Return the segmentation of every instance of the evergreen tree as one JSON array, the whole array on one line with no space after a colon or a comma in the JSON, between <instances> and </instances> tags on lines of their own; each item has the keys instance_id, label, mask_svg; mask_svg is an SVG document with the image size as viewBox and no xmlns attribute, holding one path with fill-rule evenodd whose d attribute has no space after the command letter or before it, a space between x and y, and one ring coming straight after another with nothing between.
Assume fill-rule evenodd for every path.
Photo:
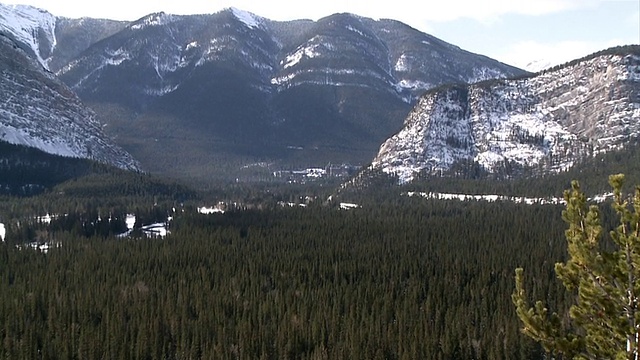
<instances>
[{"instance_id":1,"label":"evergreen tree","mask_svg":"<svg viewBox=\"0 0 640 360\"><path fill-rule=\"evenodd\" d=\"M576 359L639 359L638 340L640 333L640 312L638 308L638 298L640 294L640 237L640 187L636 187L635 195L631 204L622 194L623 174L609 176L609 182L613 189L614 200L613 207L619 218L619 224L605 238L601 221L601 215L596 205L587 206L586 197L576 181L572 182L572 189L565 192L566 208L563 212L563 219L569 226L566 232L568 259L565 263L557 263L555 269L557 276L568 291L577 294L575 303L569 310L569 319L555 312L551 313L540 300L530 309L523 283L523 268L516 269L516 289L512 296L518 316L524 325L522 332L540 343L549 351Z\"/></svg>"}]
</instances>

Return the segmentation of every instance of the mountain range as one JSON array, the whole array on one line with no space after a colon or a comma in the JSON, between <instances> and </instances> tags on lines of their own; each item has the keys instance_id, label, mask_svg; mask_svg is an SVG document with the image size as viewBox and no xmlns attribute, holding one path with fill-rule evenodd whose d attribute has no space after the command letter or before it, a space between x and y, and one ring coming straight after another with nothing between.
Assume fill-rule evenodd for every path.
<instances>
[{"instance_id":1,"label":"mountain range","mask_svg":"<svg viewBox=\"0 0 640 360\"><path fill-rule=\"evenodd\" d=\"M44 11L28 7L0 5L0 30L64 82L97 114L107 134L139 160L145 170L181 177L209 177L229 172L257 161L284 164L364 163L369 162L381 142L400 129L404 118L420 95L427 90L446 83L468 83L495 78L522 75L524 71L477 54L473 54L394 20L374 20L350 14L337 14L315 21L305 20L276 22L231 7L215 14L182 16L160 13L152 14L130 23L107 20L58 18Z\"/></svg>"},{"instance_id":2,"label":"mountain range","mask_svg":"<svg viewBox=\"0 0 640 360\"><path fill-rule=\"evenodd\" d=\"M486 175L510 177L562 171L595 154L619 149L637 138L639 111L639 51L636 45L611 49L533 74L466 51L394 20L375 20L351 14L335 14L319 20L273 21L232 7L214 14L180 16L157 12L132 22L97 19L65 19L31 7L0 5L0 31L3 49L2 93L9 95L0 108L3 140L32 146L60 155L92 158L121 167L139 169L138 160L144 170L177 178L203 180L237 178L244 168L264 167L267 174L273 169L341 163L371 164L371 168L398 176L400 182L408 182L419 176L444 175Z\"/></svg>"}]
</instances>

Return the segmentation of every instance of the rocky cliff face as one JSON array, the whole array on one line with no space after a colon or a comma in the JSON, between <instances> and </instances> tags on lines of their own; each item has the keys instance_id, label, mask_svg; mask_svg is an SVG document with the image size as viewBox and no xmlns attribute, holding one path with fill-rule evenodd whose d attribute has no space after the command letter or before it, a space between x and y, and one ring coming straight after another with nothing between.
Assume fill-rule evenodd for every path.
<instances>
[{"instance_id":1,"label":"rocky cliff face","mask_svg":"<svg viewBox=\"0 0 640 360\"><path fill-rule=\"evenodd\" d=\"M98 19L85 18L81 19L70 19L57 17L45 10L23 5L10 5L0 4L0 33L12 39L31 56L35 58L47 70L56 71L94 43L119 31L127 24L126 22Z\"/></svg>"},{"instance_id":2,"label":"rocky cliff face","mask_svg":"<svg viewBox=\"0 0 640 360\"><path fill-rule=\"evenodd\" d=\"M586 156L619 148L640 135L640 47L632 46L607 50L531 77L511 80L490 81L467 86L449 86L431 91L424 95L406 119L403 129L383 143L372 164L373 167L399 176L401 182L411 181L419 172L434 174L450 171L456 164L479 165L488 172L510 172L517 174L518 170L536 168L542 171L558 171L569 167Z\"/></svg>"},{"instance_id":3,"label":"rocky cliff face","mask_svg":"<svg viewBox=\"0 0 640 360\"><path fill-rule=\"evenodd\" d=\"M19 5L8 5L0 4L0 33L12 39L39 62L43 67L48 68L48 62L56 46L55 28L56 22L56 17L46 11L29 6Z\"/></svg>"},{"instance_id":4,"label":"rocky cliff face","mask_svg":"<svg viewBox=\"0 0 640 360\"><path fill-rule=\"evenodd\" d=\"M0 103L0 139L10 143L35 147L48 153L70 157L88 158L127 169L138 169L138 164L130 155L114 144L102 131L93 111L84 106L78 97L65 85L52 74L44 69L41 64L28 55L16 42L0 34L0 94L4 94Z\"/></svg>"}]
</instances>

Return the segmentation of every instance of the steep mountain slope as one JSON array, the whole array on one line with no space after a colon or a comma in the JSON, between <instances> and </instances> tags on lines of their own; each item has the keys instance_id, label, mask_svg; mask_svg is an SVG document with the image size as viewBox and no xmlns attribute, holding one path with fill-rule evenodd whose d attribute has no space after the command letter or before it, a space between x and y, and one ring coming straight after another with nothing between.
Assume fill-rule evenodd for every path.
<instances>
[{"instance_id":1,"label":"steep mountain slope","mask_svg":"<svg viewBox=\"0 0 640 360\"><path fill-rule=\"evenodd\" d=\"M12 39L17 43L22 45L23 49L35 58L46 68L50 57L56 45L55 28L56 20L55 16L44 10L24 5L8 5L0 4L0 33Z\"/></svg>"},{"instance_id":2,"label":"steep mountain slope","mask_svg":"<svg viewBox=\"0 0 640 360\"><path fill-rule=\"evenodd\" d=\"M431 87L450 81L462 82L516 75L525 72L484 57L465 52L400 23L389 21L376 21L347 14L338 14L316 21L275 22L235 9L228 9L212 15L177 16L163 13L152 14L130 24L116 34L96 43L56 73L110 124L105 130L117 137L120 144L142 159L144 165L184 174L186 167L192 167L205 175L202 166L220 156L241 166L259 159L282 161L288 163L363 162L371 158L380 142L399 129L416 96ZM160 146L164 150L154 156L148 147ZM425 59L420 58L424 53L435 54ZM148 145L141 137L153 139ZM438 66L425 63L440 62Z\"/></svg>"},{"instance_id":3,"label":"steep mountain slope","mask_svg":"<svg viewBox=\"0 0 640 360\"><path fill-rule=\"evenodd\" d=\"M238 77L245 77L254 84L264 79L261 74L273 66L270 56L277 48L274 42L264 31L253 30L230 13L221 13L213 15L178 16L157 12L130 24L123 30L105 40L96 44L57 73L86 99L104 102L115 102L140 109L152 105L158 98L176 91L185 82L199 80L203 83L216 80L214 75L205 80L200 77L207 74L202 68L212 64L207 70L233 73Z\"/></svg>"},{"instance_id":4,"label":"steep mountain slope","mask_svg":"<svg viewBox=\"0 0 640 360\"><path fill-rule=\"evenodd\" d=\"M137 169L138 165L130 155L114 144L104 134L92 111L83 105L79 98L66 86L52 74L44 70L41 65L24 51L12 40L0 34L0 95L0 139L10 143L35 147L48 153L70 157L87 158L128 169Z\"/></svg>"},{"instance_id":5,"label":"steep mountain slope","mask_svg":"<svg viewBox=\"0 0 640 360\"><path fill-rule=\"evenodd\" d=\"M70 19L57 17L44 10L24 5L6 5L0 3L0 33L12 39L17 43L28 53L38 60L42 66L49 70L56 71L94 43L119 31L127 24L126 22L98 19L85 18L81 19Z\"/></svg>"},{"instance_id":6,"label":"steep mountain slope","mask_svg":"<svg viewBox=\"0 0 640 360\"><path fill-rule=\"evenodd\" d=\"M414 29L399 21L385 19L381 20L374 20L363 18L362 21L372 28L374 32L388 47L390 67L389 71L393 76L397 88L411 91L412 95L419 97L424 91L443 84L462 83L473 83L485 80L521 75L523 72L496 62L494 60L481 55L471 53L437 38Z\"/></svg>"},{"instance_id":7,"label":"steep mountain slope","mask_svg":"<svg viewBox=\"0 0 640 360\"><path fill-rule=\"evenodd\" d=\"M55 27L56 46L54 48L48 63L49 69L54 72L58 71L85 50L95 43L116 33L124 29L128 22L105 19L84 18L78 19L73 19L61 17L57 17Z\"/></svg>"},{"instance_id":8,"label":"steep mountain slope","mask_svg":"<svg viewBox=\"0 0 640 360\"><path fill-rule=\"evenodd\" d=\"M469 85L447 86L433 90L424 95L406 119L403 129L384 143L372 163L372 167L399 176L401 182L411 181L418 173L437 174L451 170L468 171L474 165L484 171L512 176L528 169L543 172L565 170L585 157L598 153L620 148L640 135L640 46L630 46L607 50L547 71L532 77L509 80L499 80Z\"/></svg>"}]
</instances>

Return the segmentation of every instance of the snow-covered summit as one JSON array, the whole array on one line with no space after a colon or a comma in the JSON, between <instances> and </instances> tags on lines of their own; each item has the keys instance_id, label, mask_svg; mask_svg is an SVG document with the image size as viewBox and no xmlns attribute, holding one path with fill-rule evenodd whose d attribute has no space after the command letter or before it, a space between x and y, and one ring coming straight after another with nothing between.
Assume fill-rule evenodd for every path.
<instances>
[{"instance_id":1,"label":"snow-covered summit","mask_svg":"<svg viewBox=\"0 0 640 360\"><path fill-rule=\"evenodd\" d=\"M176 15L167 14L163 12L159 12L157 13L153 13L146 16L132 23L129 27L133 30L138 30L143 29L150 26L160 26L168 24L175 21Z\"/></svg>"},{"instance_id":2,"label":"snow-covered summit","mask_svg":"<svg viewBox=\"0 0 640 360\"><path fill-rule=\"evenodd\" d=\"M56 38L55 34L56 22L56 17L50 13L44 10L30 6L22 5L6 5L0 3L0 32L12 37L15 41L28 47L42 66L48 69L48 65L49 59L56 46Z\"/></svg>"},{"instance_id":3,"label":"snow-covered summit","mask_svg":"<svg viewBox=\"0 0 640 360\"><path fill-rule=\"evenodd\" d=\"M263 22L262 18L250 12L233 7L228 8L236 18L246 25L247 27L252 29L260 27Z\"/></svg>"}]
</instances>

